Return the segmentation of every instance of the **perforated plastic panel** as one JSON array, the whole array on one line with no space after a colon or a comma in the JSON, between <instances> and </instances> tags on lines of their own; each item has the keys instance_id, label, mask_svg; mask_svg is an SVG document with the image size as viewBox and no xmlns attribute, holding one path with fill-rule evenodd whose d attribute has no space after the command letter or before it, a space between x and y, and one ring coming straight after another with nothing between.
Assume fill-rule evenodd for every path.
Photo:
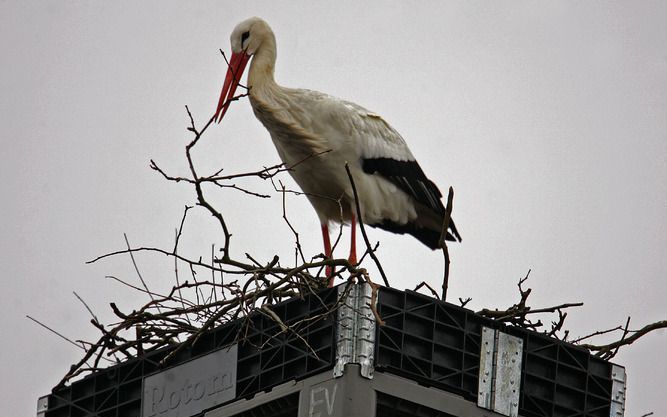
<instances>
[{"instance_id":1,"label":"perforated plastic panel","mask_svg":"<svg viewBox=\"0 0 667 417\"><path fill-rule=\"evenodd\" d=\"M378 300L378 312L387 325L378 326L376 348L376 369L398 374L416 380L425 385L438 387L476 401L478 392L479 360L482 326L498 329L522 339L524 343L521 389L519 404L519 414L527 417L564 416L608 417L610 411L612 384L612 364L591 355L585 349L533 332L522 329L502 326L471 311L415 292L381 288Z\"/></svg>"},{"instance_id":2,"label":"perforated plastic panel","mask_svg":"<svg viewBox=\"0 0 667 417\"><path fill-rule=\"evenodd\" d=\"M418 380L427 385L433 385L465 396L476 401L478 382L481 329L483 324L489 326L494 323L475 315L472 311L442 302L415 292L405 292L384 288L380 291L377 310L386 324L379 327L376 345L376 369L382 369Z\"/></svg>"},{"instance_id":3,"label":"perforated plastic panel","mask_svg":"<svg viewBox=\"0 0 667 417\"><path fill-rule=\"evenodd\" d=\"M526 416L568 416L573 415L597 417L606 417L610 415L610 402L612 394L611 364L591 355L584 349L537 334L525 332L524 366L520 407L520 413Z\"/></svg>"}]
</instances>

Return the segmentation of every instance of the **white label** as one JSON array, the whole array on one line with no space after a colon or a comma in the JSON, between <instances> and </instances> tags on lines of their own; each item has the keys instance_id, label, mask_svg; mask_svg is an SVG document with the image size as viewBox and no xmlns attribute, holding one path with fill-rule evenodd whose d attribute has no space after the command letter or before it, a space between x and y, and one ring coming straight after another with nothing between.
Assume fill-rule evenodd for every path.
<instances>
[{"instance_id":1,"label":"white label","mask_svg":"<svg viewBox=\"0 0 667 417\"><path fill-rule=\"evenodd\" d=\"M188 417L196 415L202 411L235 398L236 388L237 346L233 345L144 378L143 384L142 411L142 417Z\"/></svg>"}]
</instances>

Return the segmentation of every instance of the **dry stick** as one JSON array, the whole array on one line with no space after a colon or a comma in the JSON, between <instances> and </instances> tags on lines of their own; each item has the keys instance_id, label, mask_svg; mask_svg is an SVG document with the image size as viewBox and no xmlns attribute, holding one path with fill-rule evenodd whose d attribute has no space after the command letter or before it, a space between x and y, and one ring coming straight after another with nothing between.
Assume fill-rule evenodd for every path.
<instances>
[{"instance_id":1,"label":"dry stick","mask_svg":"<svg viewBox=\"0 0 667 417\"><path fill-rule=\"evenodd\" d=\"M175 241L174 248L172 252L176 255L178 248L178 246L188 211L191 207L186 205L183 214L180 225L175 234ZM174 256L174 270L177 287L178 289L179 297L181 300L182 307L185 308L185 305L181 291L180 286L178 267L178 259ZM191 324L189 319L190 318L186 316L187 321ZM139 339L139 337L136 338Z\"/></svg>"},{"instance_id":2,"label":"dry stick","mask_svg":"<svg viewBox=\"0 0 667 417\"><path fill-rule=\"evenodd\" d=\"M621 338L619 341L620 342L618 346L616 348L611 355L611 357L613 357L617 354L622 342L623 342L626 336L628 335L629 331L628 331L631 318L632 317L628 316Z\"/></svg>"},{"instance_id":3,"label":"dry stick","mask_svg":"<svg viewBox=\"0 0 667 417\"><path fill-rule=\"evenodd\" d=\"M341 201L341 197L335 200L335 201L338 207L339 221L338 231L336 237L333 242L331 246L331 254L333 254L338 246L342 238L343 232L343 209Z\"/></svg>"},{"instance_id":4,"label":"dry stick","mask_svg":"<svg viewBox=\"0 0 667 417\"><path fill-rule=\"evenodd\" d=\"M638 330L634 331L634 334L624 339L620 340L604 345L583 344L579 345L589 350L598 352L595 355L604 357L610 360L613 356L608 356L611 350L621 346L629 345L641 337L650 332L658 329L667 328L667 320L660 321L649 324Z\"/></svg>"},{"instance_id":5,"label":"dry stick","mask_svg":"<svg viewBox=\"0 0 667 417\"><path fill-rule=\"evenodd\" d=\"M233 81L240 87L244 89L249 90L249 87L248 87L244 85L240 84L241 78L239 77L243 75L244 74L237 74L235 68L231 67L230 63L222 49L219 49L220 52L228 68L231 72L233 76Z\"/></svg>"},{"instance_id":6,"label":"dry stick","mask_svg":"<svg viewBox=\"0 0 667 417\"><path fill-rule=\"evenodd\" d=\"M380 286L372 281L367 271L363 269L360 271L365 280L370 286L372 291L371 294L371 300L368 305L370 308L375 318L378 325L381 326L385 326L385 323L380 316L376 306L377 304L377 299L378 293Z\"/></svg>"},{"instance_id":7,"label":"dry stick","mask_svg":"<svg viewBox=\"0 0 667 417\"><path fill-rule=\"evenodd\" d=\"M191 208L192 210L192 206L189 206L185 205L185 206L182 218L176 235L174 248L172 253L176 253L180 238L181 237L184 226L185 221L186 219L187 213Z\"/></svg>"},{"instance_id":8,"label":"dry stick","mask_svg":"<svg viewBox=\"0 0 667 417\"><path fill-rule=\"evenodd\" d=\"M289 220L286 213L286 188L282 182L283 181L278 181L281 187L282 201L282 217L292 232L295 238L296 252L297 252L296 256L301 256L302 263L306 263L305 258L303 254L299 236L299 234L293 226Z\"/></svg>"},{"instance_id":9,"label":"dry stick","mask_svg":"<svg viewBox=\"0 0 667 417\"><path fill-rule=\"evenodd\" d=\"M548 332L547 336L558 338L558 337L557 333L562 330L565 320L567 317L567 312L563 313L562 310L558 309L557 312L559 317L558 322L552 321L552 329ZM567 337L567 330L563 339L564 341Z\"/></svg>"},{"instance_id":10,"label":"dry stick","mask_svg":"<svg viewBox=\"0 0 667 417\"><path fill-rule=\"evenodd\" d=\"M86 351L86 348L70 339L53 329L29 315L26 315L26 317L44 328L58 336L73 345L82 350Z\"/></svg>"},{"instance_id":11,"label":"dry stick","mask_svg":"<svg viewBox=\"0 0 667 417\"><path fill-rule=\"evenodd\" d=\"M390 285L382 267L380 262L373 251L365 230L364 224L361 212L360 207L357 191L351 172L349 168L349 165L346 161L345 167L353 192L357 217L361 232L367 248L369 250L369 254L374 261L382 277L386 287L390 287Z\"/></svg>"},{"instance_id":12,"label":"dry stick","mask_svg":"<svg viewBox=\"0 0 667 417\"><path fill-rule=\"evenodd\" d=\"M200 178L196 172L191 154L191 150L198 142L204 133L215 120L215 115L211 117L203 128L199 132L196 128L193 117L188 106L185 106L191 122L191 127L187 128L196 135L191 142L186 145L185 149L189 167L193 178L198 204L207 209L212 216L217 220L221 227L224 235L224 246L222 249L223 256L222 260L226 263L241 268L247 269L245 264L241 264L234 261L229 256L231 235L223 216L204 198L202 186L201 185L204 179ZM246 93L229 99L228 102L234 101L249 94Z\"/></svg>"},{"instance_id":13,"label":"dry stick","mask_svg":"<svg viewBox=\"0 0 667 417\"><path fill-rule=\"evenodd\" d=\"M213 285L211 290L213 293L214 297L214 301L216 302L218 301L216 288L215 287L216 283L215 278L215 271L211 270L211 277ZM211 264L212 268L214 266L215 256L215 244L211 244ZM224 279L221 273L221 284L224 285ZM225 297L224 293L224 289L222 292L222 296Z\"/></svg>"},{"instance_id":14,"label":"dry stick","mask_svg":"<svg viewBox=\"0 0 667 417\"><path fill-rule=\"evenodd\" d=\"M99 322L98 318L96 316L91 309L83 299L74 291L73 292L73 293L76 297L81 302L91 315L95 321Z\"/></svg>"},{"instance_id":15,"label":"dry stick","mask_svg":"<svg viewBox=\"0 0 667 417\"><path fill-rule=\"evenodd\" d=\"M333 253L341 239L343 226L342 217L342 207L340 198L336 199L321 195L310 193L306 193L302 191L288 190L280 180L278 181L281 187L278 188L272 178L269 178L276 192L283 194L283 199L285 198L285 194L290 193L298 196L303 195L309 197L325 199L335 202L339 209L340 226L338 228L338 232L336 238L331 246L331 252ZM292 170L295 167L309 159L309 158L317 156L330 152L331 150L321 152L312 154L287 168L286 171ZM305 257L301 253L302 262L305 262Z\"/></svg>"},{"instance_id":16,"label":"dry stick","mask_svg":"<svg viewBox=\"0 0 667 417\"><path fill-rule=\"evenodd\" d=\"M121 279L114 276L108 275L104 278L114 280L122 284L135 290L149 294L155 303L155 299L153 299L153 296L158 296L163 298L167 298L159 293L155 293L131 284Z\"/></svg>"},{"instance_id":17,"label":"dry stick","mask_svg":"<svg viewBox=\"0 0 667 417\"><path fill-rule=\"evenodd\" d=\"M443 251L444 261L444 272L442 288L442 301L446 301L446 298L448 286L450 263L450 259L446 239L448 229L451 218L451 214L453 201L453 187L450 186L448 192L447 205L445 209L445 213L439 241Z\"/></svg>"},{"instance_id":18,"label":"dry stick","mask_svg":"<svg viewBox=\"0 0 667 417\"><path fill-rule=\"evenodd\" d=\"M551 313L557 312L557 310L574 307L579 307L584 305L584 302L578 302L576 303L566 303L551 307L542 308L538 309L532 309L528 307L525 309L517 312L517 314L527 315L528 314ZM510 316L505 316L508 317Z\"/></svg>"},{"instance_id":19,"label":"dry stick","mask_svg":"<svg viewBox=\"0 0 667 417\"><path fill-rule=\"evenodd\" d=\"M361 257L358 261L358 264L362 264L366 256L372 251L374 251L373 252L377 250L380 244L378 240L375 245L370 251L367 249L366 249Z\"/></svg>"},{"instance_id":20,"label":"dry stick","mask_svg":"<svg viewBox=\"0 0 667 417\"><path fill-rule=\"evenodd\" d=\"M284 162L270 167L266 167L261 170L223 176L219 176L222 169L210 176L202 177L198 179L202 182L208 182L215 183L222 181L233 179L249 177L258 177L262 179L270 179L282 172L288 171L291 169L284 166ZM159 167L155 161L151 159L150 162L150 168L158 172L167 180L177 182L185 182L190 184L194 184L195 180L189 178L172 176L166 173L163 169Z\"/></svg>"},{"instance_id":21,"label":"dry stick","mask_svg":"<svg viewBox=\"0 0 667 417\"><path fill-rule=\"evenodd\" d=\"M295 335L295 337L302 341L309 350L317 360L321 360L315 349L311 346L305 338L291 326L288 325L283 322L274 311L270 309L268 305L264 305L258 310L267 315L277 323L281 329L280 333L284 333L289 332ZM273 337L269 338L264 344L265 345L269 343L273 338L278 336L278 334Z\"/></svg>"},{"instance_id":22,"label":"dry stick","mask_svg":"<svg viewBox=\"0 0 667 417\"><path fill-rule=\"evenodd\" d=\"M617 327L605 330L597 331L594 332L588 335L572 340L570 343L575 344L577 344L584 340L597 336L609 333L620 330L624 330L622 326L617 326Z\"/></svg>"},{"instance_id":23,"label":"dry stick","mask_svg":"<svg viewBox=\"0 0 667 417\"><path fill-rule=\"evenodd\" d=\"M460 305L461 307L465 307L472 299L471 297L467 297L465 300L460 297L457 299L459 299Z\"/></svg>"},{"instance_id":24,"label":"dry stick","mask_svg":"<svg viewBox=\"0 0 667 417\"><path fill-rule=\"evenodd\" d=\"M424 281L423 281L418 285L417 285L413 291L417 292L417 291L423 287L426 287L437 300L440 300L440 298L436 291L427 283Z\"/></svg>"},{"instance_id":25,"label":"dry stick","mask_svg":"<svg viewBox=\"0 0 667 417\"><path fill-rule=\"evenodd\" d=\"M124 237L127 247L127 249L131 259L136 272L144 288L154 302L154 299L152 293L148 288L147 285L140 272L131 249L128 238L126 233L124 233ZM159 311L159 306L158 309Z\"/></svg>"},{"instance_id":26,"label":"dry stick","mask_svg":"<svg viewBox=\"0 0 667 417\"><path fill-rule=\"evenodd\" d=\"M129 250L123 250L111 252L97 257L85 263L91 264L106 258L113 256L130 252L139 252L144 251L160 253L167 256L176 257L180 260L185 262L193 266L196 266L213 270L220 272L224 272L232 274L245 274L252 271L255 266L231 260L226 261L222 260L216 260L216 263L221 263L239 268L242 271L227 270L220 268L214 268L200 261L195 261L159 248L149 247L142 247Z\"/></svg>"},{"instance_id":27,"label":"dry stick","mask_svg":"<svg viewBox=\"0 0 667 417\"><path fill-rule=\"evenodd\" d=\"M197 143L207 128L211 125L215 118L213 115L201 131L197 131L191 114L189 109L186 105L186 109L191 120L191 130L195 135L194 139L186 145L186 156L191 173L194 180L194 184L198 202L199 205L207 209L220 225L223 231L224 236L223 259L228 261L229 257L229 248L231 236L226 223L221 213L214 208L206 201L204 197L200 179L195 169L191 154L191 150Z\"/></svg>"},{"instance_id":28,"label":"dry stick","mask_svg":"<svg viewBox=\"0 0 667 417\"><path fill-rule=\"evenodd\" d=\"M530 314L549 313L553 313L566 308L583 306L585 304L580 302L578 303L566 303L551 307L536 309L532 309L526 306L520 307L515 305L506 310L503 311L487 309L485 308L477 312L477 314L499 321L508 320L514 318L523 318Z\"/></svg>"}]
</instances>

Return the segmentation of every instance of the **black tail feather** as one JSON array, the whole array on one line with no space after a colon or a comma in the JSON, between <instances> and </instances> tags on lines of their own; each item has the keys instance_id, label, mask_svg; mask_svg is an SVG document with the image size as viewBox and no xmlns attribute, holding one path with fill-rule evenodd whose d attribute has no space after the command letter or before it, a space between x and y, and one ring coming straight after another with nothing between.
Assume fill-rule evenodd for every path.
<instances>
[{"instance_id":1,"label":"black tail feather","mask_svg":"<svg viewBox=\"0 0 667 417\"><path fill-rule=\"evenodd\" d=\"M370 224L370 226L380 228L387 231L398 234L409 234L413 236L429 248L434 250L440 248L440 236L441 232L419 226L415 223L411 222L403 225L385 219L382 223L374 224ZM448 231L446 237L446 241L461 241L461 238L455 226L453 221L450 221Z\"/></svg>"}]
</instances>

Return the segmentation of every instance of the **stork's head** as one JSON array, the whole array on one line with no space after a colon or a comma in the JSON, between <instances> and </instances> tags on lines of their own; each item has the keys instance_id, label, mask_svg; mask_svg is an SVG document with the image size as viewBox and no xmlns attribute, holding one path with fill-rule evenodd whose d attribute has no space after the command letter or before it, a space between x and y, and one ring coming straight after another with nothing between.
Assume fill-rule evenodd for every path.
<instances>
[{"instance_id":1,"label":"stork's head","mask_svg":"<svg viewBox=\"0 0 667 417\"><path fill-rule=\"evenodd\" d=\"M260 50L263 44L272 41L275 49L275 42L273 33L267 23L259 17L251 17L238 24L233 31L230 38L232 53L229 63L227 72L215 116L216 120L220 122L228 108L240 81L244 70L250 58Z\"/></svg>"}]
</instances>

